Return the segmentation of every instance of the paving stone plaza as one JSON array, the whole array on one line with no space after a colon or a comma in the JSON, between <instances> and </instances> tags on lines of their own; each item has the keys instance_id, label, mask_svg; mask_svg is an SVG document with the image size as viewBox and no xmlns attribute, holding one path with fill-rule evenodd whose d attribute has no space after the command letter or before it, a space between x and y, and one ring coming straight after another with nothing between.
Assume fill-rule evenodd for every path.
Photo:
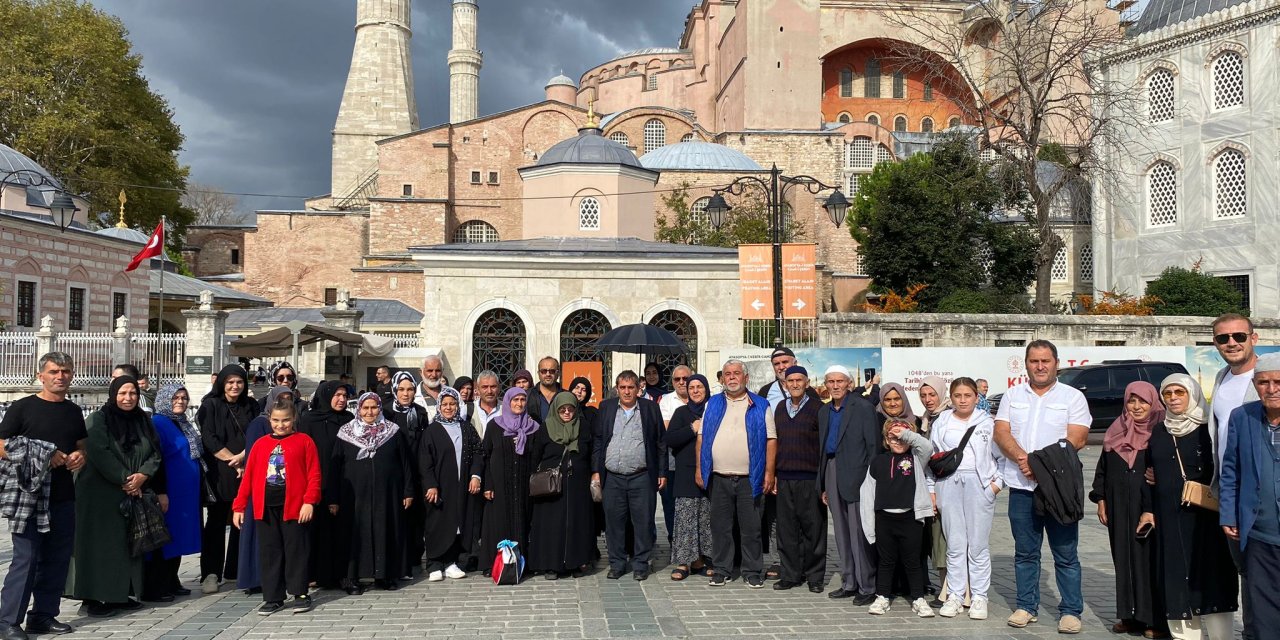
<instances>
[{"instance_id":1,"label":"paving stone plaza","mask_svg":"<svg viewBox=\"0 0 1280 640\"><path fill-rule=\"evenodd\" d=\"M361 638L417 638L483 640L626 638L711 638L734 637L819 640L850 638L1020 638L1059 637L1056 631L1056 592L1047 546L1044 550L1040 622L1018 631L1005 625L1015 593L1011 537L1001 497L992 534L993 588L989 620L973 622L966 617L920 619L911 614L907 603L897 598L889 615L873 616L846 600L835 601L802 587L784 592L748 589L740 580L715 589L698 575L682 583L672 582L665 565L642 583L628 575L619 580L606 580L603 570L581 579L548 581L534 575L518 586L497 586L477 573L463 579L429 584L421 577L393 592L372 590L361 596L348 596L340 591L312 592L318 605L310 613L295 615L283 612L265 618L255 613L262 599L228 587L214 596L199 596L197 556L187 557L180 574L195 594L171 603L101 620L83 616L76 601L65 601L62 619L77 628L71 638L154 640L158 639ZM1080 552L1086 605L1082 638L1117 638L1108 629L1114 621L1114 583L1106 534L1089 507L1081 528ZM1082 452L1086 478L1090 480L1101 447L1093 443ZM665 563L670 550L660 534L655 566ZM0 536L0 560L7 563L11 549L8 535ZM828 575L835 576L834 542L830 544Z\"/></svg>"}]
</instances>

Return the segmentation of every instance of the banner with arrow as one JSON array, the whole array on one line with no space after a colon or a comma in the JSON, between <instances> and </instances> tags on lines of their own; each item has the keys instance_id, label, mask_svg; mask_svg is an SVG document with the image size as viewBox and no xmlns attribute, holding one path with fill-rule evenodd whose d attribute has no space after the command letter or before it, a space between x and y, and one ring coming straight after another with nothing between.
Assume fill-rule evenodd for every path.
<instances>
[{"instance_id":1,"label":"banner with arrow","mask_svg":"<svg viewBox=\"0 0 1280 640\"><path fill-rule=\"evenodd\" d=\"M816 319L817 312L816 244L787 243L782 245L783 316L786 319Z\"/></svg>"},{"instance_id":2,"label":"banner with arrow","mask_svg":"<svg viewBox=\"0 0 1280 640\"><path fill-rule=\"evenodd\" d=\"M739 246L741 314L742 319L751 320L774 319L774 300L771 244L744 244Z\"/></svg>"}]
</instances>

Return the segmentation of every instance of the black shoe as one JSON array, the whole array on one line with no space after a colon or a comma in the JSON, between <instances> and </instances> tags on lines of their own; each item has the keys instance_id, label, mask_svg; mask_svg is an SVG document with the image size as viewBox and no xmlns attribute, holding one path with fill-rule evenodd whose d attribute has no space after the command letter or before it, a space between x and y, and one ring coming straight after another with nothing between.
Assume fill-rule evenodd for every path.
<instances>
[{"instance_id":1,"label":"black shoe","mask_svg":"<svg viewBox=\"0 0 1280 640\"><path fill-rule=\"evenodd\" d=\"M386 581L384 586L385 590L390 591L395 591L399 589L399 581L395 579L391 579Z\"/></svg>"},{"instance_id":2,"label":"black shoe","mask_svg":"<svg viewBox=\"0 0 1280 640\"><path fill-rule=\"evenodd\" d=\"M312 610L314 606L313 600L308 595L298 595L300 596L295 596L292 605L292 613L296 614L308 612Z\"/></svg>"},{"instance_id":3,"label":"black shoe","mask_svg":"<svg viewBox=\"0 0 1280 640\"><path fill-rule=\"evenodd\" d=\"M784 590L788 590L800 586L802 583L794 581L784 580L780 580L774 584L773 589L781 591Z\"/></svg>"},{"instance_id":4,"label":"black shoe","mask_svg":"<svg viewBox=\"0 0 1280 640\"><path fill-rule=\"evenodd\" d=\"M28 622L26 625L26 632L32 634L41 634L58 635L70 633L74 630L70 625L61 622L51 618L42 622Z\"/></svg>"},{"instance_id":5,"label":"black shoe","mask_svg":"<svg viewBox=\"0 0 1280 640\"><path fill-rule=\"evenodd\" d=\"M349 595L360 595L363 593L363 589L357 584L350 582L346 582L340 587Z\"/></svg>"},{"instance_id":6,"label":"black shoe","mask_svg":"<svg viewBox=\"0 0 1280 640\"><path fill-rule=\"evenodd\" d=\"M28 640L28 635L22 628L16 625L6 625L6 626L3 632L0 636L3 640Z\"/></svg>"},{"instance_id":7,"label":"black shoe","mask_svg":"<svg viewBox=\"0 0 1280 640\"><path fill-rule=\"evenodd\" d=\"M836 599L849 598L857 595L857 590L848 590L842 587L828 594L828 598Z\"/></svg>"},{"instance_id":8,"label":"black shoe","mask_svg":"<svg viewBox=\"0 0 1280 640\"><path fill-rule=\"evenodd\" d=\"M115 615L119 611L116 607L101 601L85 600L84 605L87 614L92 617L110 617Z\"/></svg>"},{"instance_id":9,"label":"black shoe","mask_svg":"<svg viewBox=\"0 0 1280 640\"><path fill-rule=\"evenodd\" d=\"M936 609L942 607L945 603L936 597L929 602L930 606Z\"/></svg>"},{"instance_id":10,"label":"black shoe","mask_svg":"<svg viewBox=\"0 0 1280 640\"><path fill-rule=\"evenodd\" d=\"M610 569L607 574L607 578L611 580L615 580L619 579L624 575L624 571L616 569Z\"/></svg>"},{"instance_id":11,"label":"black shoe","mask_svg":"<svg viewBox=\"0 0 1280 640\"><path fill-rule=\"evenodd\" d=\"M141 599L142 601L149 602L158 602L162 603L173 602L175 598L173 595L167 594L144 594Z\"/></svg>"},{"instance_id":12,"label":"black shoe","mask_svg":"<svg viewBox=\"0 0 1280 640\"><path fill-rule=\"evenodd\" d=\"M852 601L855 606L867 606L876 600L876 594L858 594Z\"/></svg>"},{"instance_id":13,"label":"black shoe","mask_svg":"<svg viewBox=\"0 0 1280 640\"><path fill-rule=\"evenodd\" d=\"M824 586L821 584L810 584L808 588L811 593L822 593L824 590Z\"/></svg>"},{"instance_id":14,"label":"black shoe","mask_svg":"<svg viewBox=\"0 0 1280 640\"><path fill-rule=\"evenodd\" d=\"M754 589L759 589L763 588L764 584L764 579L760 576L750 576L745 578L745 582L748 587Z\"/></svg>"},{"instance_id":15,"label":"black shoe","mask_svg":"<svg viewBox=\"0 0 1280 640\"><path fill-rule=\"evenodd\" d=\"M181 597L182 596L187 596L191 594L192 590L180 586L172 590L172 595Z\"/></svg>"},{"instance_id":16,"label":"black shoe","mask_svg":"<svg viewBox=\"0 0 1280 640\"><path fill-rule=\"evenodd\" d=\"M709 580L709 585L715 587L724 586L727 582L726 577L722 574L717 573L717 574L712 576Z\"/></svg>"},{"instance_id":17,"label":"black shoe","mask_svg":"<svg viewBox=\"0 0 1280 640\"><path fill-rule=\"evenodd\" d=\"M261 616L268 616L282 609L284 605L282 602L274 601L272 602L266 602L258 608L257 613Z\"/></svg>"},{"instance_id":18,"label":"black shoe","mask_svg":"<svg viewBox=\"0 0 1280 640\"><path fill-rule=\"evenodd\" d=\"M259 585L259 587L252 587L244 590L245 595L253 596L254 595L259 595L262 593L262 589Z\"/></svg>"},{"instance_id":19,"label":"black shoe","mask_svg":"<svg viewBox=\"0 0 1280 640\"><path fill-rule=\"evenodd\" d=\"M120 603L114 603L111 605L117 609L126 611L131 610L135 610L141 608L142 606L141 602L132 599L128 599L124 602Z\"/></svg>"},{"instance_id":20,"label":"black shoe","mask_svg":"<svg viewBox=\"0 0 1280 640\"><path fill-rule=\"evenodd\" d=\"M545 580L558 580L560 576L556 571L546 571L543 576Z\"/></svg>"},{"instance_id":21,"label":"black shoe","mask_svg":"<svg viewBox=\"0 0 1280 640\"><path fill-rule=\"evenodd\" d=\"M637 581L642 581L646 580L649 575L649 570L636 570L633 574L633 578Z\"/></svg>"}]
</instances>

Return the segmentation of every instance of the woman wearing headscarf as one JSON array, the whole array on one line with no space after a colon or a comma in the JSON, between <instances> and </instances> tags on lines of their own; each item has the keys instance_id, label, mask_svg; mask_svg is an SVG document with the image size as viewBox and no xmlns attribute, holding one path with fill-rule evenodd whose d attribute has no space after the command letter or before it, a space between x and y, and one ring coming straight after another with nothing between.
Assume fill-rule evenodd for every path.
<instances>
[{"instance_id":1,"label":"woman wearing headscarf","mask_svg":"<svg viewBox=\"0 0 1280 640\"><path fill-rule=\"evenodd\" d=\"M580 376L573 379L567 387L568 391L577 399L580 415L579 420L585 427L594 431L594 427L598 413L598 408L589 405L593 396L593 386L588 378ZM593 529L595 537L599 537L604 531L604 515L602 502L594 501L593 497ZM599 558L600 554L597 545L592 552L593 561Z\"/></svg>"},{"instance_id":2,"label":"woman wearing headscarf","mask_svg":"<svg viewBox=\"0 0 1280 640\"><path fill-rule=\"evenodd\" d=\"M710 566L711 548L710 503L704 490L695 481L697 466L697 438L701 431L703 414L709 394L710 384L703 374L693 374L687 381L688 402L675 410L663 439L675 459L675 471L673 475L675 506L672 547L672 562L676 565L671 574L672 580L684 580L692 573Z\"/></svg>"},{"instance_id":3,"label":"woman wearing headscarf","mask_svg":"<svg viewBox=\"0 0 1280 640\"><path fill-rule=\"evenodd\" d=\"M301 415L307 408L307 402L298 391L299 378L295 367L287 361L279 361L271 367L269 375L270 379L268 383L274 387L285 386L291 390L297 414ZM270 411L271 403L265 403L264 413Z\"/></svg>"},{"instance_id":4,"label":"woman wearing headscarf","mask_svg":"<svg viewBox=\"0 0 1280 640\"><path fill-rule=\"evenodd\" d=\"M454 382L452 386L458 393L461 400L459 419L465 422L469 420L474 406L474 383L473 379L467 376L459 376Z\"/></svg>"},{"instance_id":5,"label":"woman wearing headscarf","mask_svg":"<svg viewBox=\"0 0 1280 640\"><path fill-rule=\"evenodd\" d=\"M213 501L208 504L202 539L201 568L203 593L216 593L222 580L235 578L238 570L239 530L232 527L228 540L227 529L230 523L231 504L237 493L246 455L245 444L245 430L259 412L257 404L247 393L248 374L241 366L233 364L225 367L219 372L210 391L201 402L197 415L197 423L201 431L207 479L213 493Z\"/></svg>"},{"instance_id":6,"label":"woman wearing headscarf","mask_svg":"<svg viewBox=\"0 0 1280 640\"><path fill-rule=\"evenodd\" d=\"M136 380L129 376L121 376L111 381L105 406L87 416L86 465L77 475L75 508L78 525L75 532L73 558L68 580L68 597L84 601L88 615L109 617L119 610L137 608L143 591L143 558L131 556L129 548L129 525L120 504L129 496L140 497L145 491L158 493L162 507L167 504L166 481L162 476L161 450L151 421L139 405L140 392Z\"/></svg>"},{"instance_id":7,"label":"woman wearing headscarf","mask_svg":"<svg viewBox=\"0 0 1280 640\"><path fill-rule=\"evenodd\" d=\"M407 441L397 425L383 417L380 396L369 391L358 398L357 417L341 427L332 454L329 477L325 479L325 501L330 512L338 517L340 536L345 542L347 565L344 587L351 595L362 592L365 585L372 583L389 590L397 590L403 570L403 513L414 501Z\"/></svg>"},{"instance_id":8,"label":"woman wearing headscarf","mask_svg":"<svg viewBox=\"0 0 1280 640\"><path fill-rule=\"evenodd\" d=\"M311 410L299 417L297 430L309 436L316 445L323 483L327 483L332 476L331 463L340 428L354 419L353 414L346 410L348 399L345 388L340 381L324 381L318 387ZM347 571L347 551L341 544L336 516L326 507L316 509L310 527L311 537L311 578L320 588L329 589L338 588Z\"/></svg>"},{"instance_id":9,"label":"woman wearing headscarf","mask_svg":"<svg viewBox=\"0 0 1280 640\"><path fill-rule=\"evenodd\" d=\"M255 518L246 518L240 527L237 581L237 587L246 591L250 595L261 592L261 582L259 564L259 546ZM294 390L283 381L271 388L266 399L262 404L262 412L249 423L245 430L245 451L251 452L257 440L271 433L269 416L272 408L281 397L294 401ZM272 372L273 378L281 379L279 365ZM252 498L248 498L248 512L253 513Z\"/></svg>"},{"instance_id":10,"label":"woman wearing headscarf","mask_svg":"<svg viewBox=\"0 0 1280 640\"><path fill-rule=\"evenodd\" d=\"M518 387L526 390L527 391L534 386L534 378L530 371L526 369L521 369L514 374L512 383L514 387Z\"/></svg>"},{"instance_id":11,"label":"woman wearing headscarf","mask_svg":"<svg viewBox=\"0 0 1280 640\"><path fill-rule=\"evenodd\" d=\"M935 499L935 515L927 520L927 527L922 538L922 560L921 565L925 570L925 585L931 594L935 589L930 580L927 560L932 557L934 567L938 572L942 588L937 590L938 596L931 604L940 607L948 596L949 591L947 583L947 543ZM940 376L924 376L917 392L925 412L918 419L917 432L927 437L931 437L933 425L943 412L951 407L948 385Z\"/></svg>"},{"instance_id":12,"label":"woman wearing headscarf","mask_svg":"<svg viewBox=\"0 0 1280 640\"><path fill-rule=\"evenodd\" d=\"M1156 388L1143 380L1127 384L1124 395L1124 411L1107 430L1089 498L1098 505L1098 520L1107 527L1116 579L1116 610L1119 621L1112 626L1113 633L1147 633L1149 637L1167 637L1163 607L1156 584L1156 543L1143 528L1147 525L1142 516L1153 512L1148 500L1150 496L1144 477L1147 467L1147 448L1155 425L1164 422L1165 411Z\"/></svg>"},{"instance_id":13,"label":"woman wearing headscarf","mask_svg":"<svg viewBox=\"0 0 1280 640\"><path fill-rule=\"evenodd\" d=\"M1152 511L1141 516L1143 521L1153 521L1159 556L1156 561L1170 633L1176 638L1200 638L1202 628L1213 640L1232 637L1233 616L1238 606L1238 578L1216 511L1181 503L1184 479L1210 485L1214 480L1216 458L1210 429L1203 427L1210 412L1200 386L1187 374L1174 374L1163 379L1160 390L1166 412L1164 420L1154 426L1146 448L1147 464L1154 471L1155 485L1145 487L1150 492Z\"/></svg>"},{"instance_id":14,"label":"woman wearing headscarf","mask_svg":"<svg viewBox=\"0 0 1280 640\"><path fill-rule=\"evenodd\" d=\"M202 458L203 452L200 433L185 415L190 395L184 386L175 384L162 386L157 392L152 421L160 448L169 504L164 518L172 539L162 550L153 553L145 564L143 600L167 602L180 595L190 595L190 590L182 586L178 573L182 556L199 553L201 548L201 520L203 499Z\"/></svg>"},{"instance_id":15,"label":"woman wearing headscarf","mask_svg":"<svg viewBox=\"0 0 1280 640\"><path fill-rule=\"evenodd\" d=\"M527 412L528 392L520 387L513 387L504 394L502 412L489 423L482 440L481 454L473 468L473 474L481 479L484 497L487 502L484 507L479 555L479 567L488 575L495 556L497 544L505 539L518 542L520 552L527 555L530 518L529 478L535 464L529 445L531 438L541 427Z\"/></svg>"},{"instance_id":16,"label":"woman wearing headscarf","mask_svg":"<svg viewBox=\"0 0 1280 640\"><path fill-rule=\"evenodd\" d=\"M425 507L422 500L423 490L418 461L423 435L431 420L425 406L414 403L418 383L410 373L402 371L393 375L392 382L392 399L383 408L386 418L398 426L406 441L410 463L410 478L413 495L417 498L404 514L405 526L403 559L405 566L402 576L410 580L416 570L421 570L424 552L424 529Z\"/></svg>"},{"instance_id":17,"label":"woman wearing headscarf","mask_svg":"<svg viewBox=\"0 0 1280 640\"><path fill-rule=\"evenodd\" d=\"M923 415L919 417L919 427L917 431L926 437L930 435L932 424L944 410L951 408L947 383L939 376L926 376L921 380L921 384L918 390L918 394L925 411Z\"/></svg>"},{"instance_id":18,"label":"woman wearing headscarf","mask_svg":"<svg viewBox=\"0 0 1280 640\"><path fill-rule=\"evenodd\" d=\"M428 581L439 581L447 577L453 579L465 577L467 558L474 553L478 536L482 503L480 481L472 476L474 464L480 453L480 436L459 416L458 408L461 403L457 391L451 387L442 386L436 418L423 432L417 463L422 481L422 496L425 507L424 538L427 561Z\"/></svg>"},{"instance_id":19,"label":"woman wearing headscarf","mask_svg":"<svg viewBox=\"0 0 1280 640\"><path fill-rule=\"evenodd\" d=\"M586 566L592 562L596 542L594 534L594 506L590 490L592 438L592 426L583 420L576 398L572 393L562 391L553 396L544 427L534 433L529 445L537 472L558 467L562 470L562 490L559 495L532 499L532 522L529 537L528 570L545 572L544 577L553 580L571 573L576 577L584 575Z\"/></svg>"},{"instance_id":20,"label":"woman wearing headscarf","mask_svg":"<svg viewBox=\"0 0 1280 640\"><path fill-rule=\"evenodd\" d=\"M876 409L881 425L890 422L904 422L918 429L921 421L914 413L905 389L901 384L894 382L882 384L880 396L880 401Z\"/></svg>"}]
</instances>

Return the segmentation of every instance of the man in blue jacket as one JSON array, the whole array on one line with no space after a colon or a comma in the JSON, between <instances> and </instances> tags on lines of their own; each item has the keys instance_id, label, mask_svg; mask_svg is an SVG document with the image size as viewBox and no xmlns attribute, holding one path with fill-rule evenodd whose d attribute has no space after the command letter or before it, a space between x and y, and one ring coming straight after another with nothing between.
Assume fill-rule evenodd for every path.
<instances>
[{"instance_id":1,"label":"man in blue jacket","mask_svg":"<svg viewBox=\"0 0 1280 640\"><path fill-rule=\"evenodd\" d=\"M1220 476L1220 522L1226 535L1240 543L1247 576L1245 599L1252 615L1245 629L1246 633L1258 638L1267 637L1280 627L1280 593L1274 587L1280 583L1280 353L1263 355L1257 359L1252 382L1261 400L1245 403L1230 414L1226 449Z\"/></svg>"}]
</instances>

